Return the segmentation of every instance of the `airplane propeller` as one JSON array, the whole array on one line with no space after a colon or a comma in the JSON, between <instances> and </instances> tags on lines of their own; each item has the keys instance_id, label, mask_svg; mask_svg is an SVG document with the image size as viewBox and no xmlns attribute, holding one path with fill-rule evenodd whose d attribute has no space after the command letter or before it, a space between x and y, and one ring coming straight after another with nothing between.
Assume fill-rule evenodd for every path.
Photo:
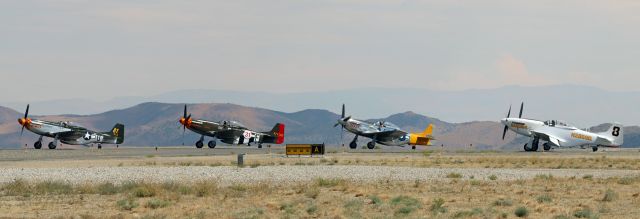
<instances>
[{"instance_id":1,"label":"airplane propeller","mask_svg":"<svg viewBox=\"0 0 640 219\"><path fill-rule=\"evenodd\" d=\"M506 124L504 127L502 139L504 140L507 132L508 131L508 127ZM507 121L510 116L511 110L512 107L510 106L506 117Z\"/></svg>"},{"instance_id":2,"label":"airplane propeller","mask_svg":"<svg viewBox=\"0 0 640 219\"><path fill-rule=\"evenodd\" d=\"M517 118L522 118L524 103L523 101L521 104L521 105L519 113L519 117ZM502 138L504 141L507 131L508 131L508 127L506 124L503 131L503 135ZM507 122L510 117L511 109L512 107L510 106L506 119Z\"/></svg>"},{"instance_id":3,"label":"airplane propeller","mask_svg":"<svg viewBox=\"0 0 640 219\"><path fill-rule=\"evenodd\" d=\"M24 129L24 128L32 122L30 118L28 118L29 106L29 104L28 104L23 118L18 119L19 124L21 124L21 132L20 136L22 137Z\"/></svg>"},{"instance_id":4,"label":"airplane propeller","mask_svg":"<svg viewBox=\"0 0 640 219\"><path fill-rule=\"evenodd\" d=\"M342 107L341 116L340 120L344 121L342 122L346 122L352 117L350 116L349 116L345 118L345 104L343 104ZM341 136L340 140L341 142L344 138L343 139L344 129L344 125L339 122L338 122L334 124L334 127L338 127L336 126L341 125L341 129L340 136Z\"/></svg>"},{"instance_id":5,"label":"airplane propeller","mask_svg":"<svg viewBox=\"0 0 640 219\"><path fill-rule=\"evenodd\" d=\"M184 145L184 136L186 131L186 127L190 126L192 121L191 118L191 114L188 114L187 116L187 106L185 103L183 114L184 115L180 118L179 123L182 124L183 129L182 138L182 145Z\"/></svg>"}]
</instances>

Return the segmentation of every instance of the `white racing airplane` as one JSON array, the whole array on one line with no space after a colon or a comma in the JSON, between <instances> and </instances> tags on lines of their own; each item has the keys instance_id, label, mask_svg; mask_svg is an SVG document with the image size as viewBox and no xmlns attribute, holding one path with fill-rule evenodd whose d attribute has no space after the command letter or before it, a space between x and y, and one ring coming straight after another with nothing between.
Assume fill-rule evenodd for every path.
<instances>
[{"instance_id":1,"label":"white racing airplane","mask_svg":"<svg viewBox=\"0 0 640 219\"><path fill-rule=\"evenodd\" d=\"M547 151L554 147L577 147L584 148L591 147L595 153L599 147L620 147L623 143L623 138L624 134L622 125L615 123L610 127L608 131L600 133L595 133L579 129L564 122L555 120L543 121L522 118L523 108L524 104L522 103L518 118L510 118L511 106L506 118L502 119L501 123L505 125L503 133L503 141L508 129L518 134L530 137L530 142L524 145L524 151L538 151L539 140L546 141L543 145L543 149Z\"/></svg>"}]
</instances>

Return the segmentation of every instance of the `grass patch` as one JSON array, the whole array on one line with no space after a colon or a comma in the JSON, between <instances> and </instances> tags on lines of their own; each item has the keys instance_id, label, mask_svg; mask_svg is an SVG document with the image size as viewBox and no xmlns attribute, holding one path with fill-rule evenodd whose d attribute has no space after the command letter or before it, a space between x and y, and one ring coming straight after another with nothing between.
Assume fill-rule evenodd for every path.
<instances>
[{"instance_id":1,"label":"grass patch","mask_svg":"<svg viewBox=\"0 0 640 219\"><path fill-rule=\"evenodd\" d=\"M447 178L453 178L455 179L462 178L462 174L457 173L453 172L446 175Z\"/></svg>"},{"instance_id":2,"label":"grass patch","mask_svg":"<svg viewBox=\"0 0 640 219\"><path fill-rule=\"evenodd\" d=\"M587 174L589 175L584 175L582 178L586 180L592 180L593 179L593 175Z\"/></svg>"},{"instance_id":3,"label":"grass patch","mask_svg":"<svg viewBox=\"0 0 640 219\"><path fill-rule=\"evenodd\" d=\"M483 214L483 210L479 208L475 208L469 211L460 211L455 213L452 217L455 218L465 218L472 217L476 216L481 215Z\"/></svg>"},{"instance_id":4,"label":"grass patch","mask_svg":"<svg viewBox=\"0 0 640 219\"><path fill-rule=\"evenodd\" d=\"M617 183L623 185L630 185L635 183L638 179L639 178L633 177L623 177L619 179Z\"/></svg>"},{"instance_id":5,"label":"grass patch","mask_svg":"<svg viewBox=\"0 0 640 219\"><path fill-rule=\"evenodd\" d=\"M546 181L554 179L553 175L549 174L539 174L535 176L534 179L538 180L542 180Z\"/></svg>"},{"instance_id":6,"label":"grass patch","mask_svg":"<svg viewBox=\"0 0 640 219\"><path fill-rule=\"evenodd\" d=\"M346 202L343 207L344 207L345 211L344 211L346 216L348 216L348 218L359 218L363 217L359 213L363 206L363 202L359 199L355 199L355 198Z\"/></svg>"},{"instance_id":7,"label":"grass patch","mask_svg":"<svg viewBox=\"0 0 640 219\"><path fill-rule=\"evenodd\" d=\"M597 216L593 214L593 212L588 208L585 208L578 210L574 212L573 216L577 218L597 218Z\"/></svg>"},{"instance_id":8,"label":"grass patch","mask_svg":"<svg viewBox=\"0 0 640 219\"><path fill-rule=\"evenodd\" d=\"M21 196L26 197L30 196L32 192L29 184L25 181L21 179L19 179L12 182L5 184L2 188L4 195L9 196Z\"/></svg>"},{"instance_id":9,"label":"grass patch","mask_svg":"<svg viewBox=\"0 0 640 219\"><path fill-rule=\"evenodd\" d=\"M617 193L611 189L607 189L605 192L603 197L601 201L606 202L610 202L614 201L617 197Z\"/></svg>"},{"instance_id":10,"label":"grass patch","mask_svg":"<svg viewBox=\"0 0 640 219\"><path fill-rule=\"evenodd\" d=\"M97 193L101 195L111 195L116 194L121 192L121 189L110 182L106 182L106 183L99 184L96 189Z\"/></svg>"},{"instance_id":11,"label":"grass patch","mask_svg":"<svg viewBox=\"0 0 640 219\"><path fill-rule=\"evenodd\" d=\"M410 214L416 210L420 208L421 204L420 204L419 200L416 199L408 196L401 195L393 198L390 201L390 205L396 209L395 211L395 215L400 216L405 216Z\"/></svg>"},{"instance_id":12,"label":"grass patch","mask_svg":"<svg viewBox=\"0 0 640 219\"><path fill-rule=\"evenodd\" d=\"M514 214L518 217L527 217L529 215L529 211L526 207L522 206L520 207L519 207L515 210Z\"/></svg>"},{"instance_id":13,"label":"grass patch","mask_svg":"<svg viewBox=\"0 0 640 219\"><path fill-rule=\"evenodd\" d=\"M538 196L536 199L538 203L551 203L552 201L552 200L551 196L547 194L543 194L543 195Z\"/></svg>"},{"instance_id":14,"label":"grass patch","mask_svg":"<svg viewBox=\"0 0 640 219\"><path fill-rule=\"evenodd\" d=\"M513 205L513 201L509 199L504 199L502 198L497 200L492 203L494 205L492 206L508 207Z\"/></svg>"},{"instance_id":15,"label":"grass patch","mask_svg":"<svg viewBox=\"0 0 640 219\"><path fill-rule=\"evenodd\" d=\"M152 197L156 195L156 188L151 185L147 184L141 184L133 190L132 195L136 197L142 198L147 197Z\"/></svg>"},{"instance_id":16,"label":"grass patch","mask_svg":"<svg viewBox=\"0 0 640 219\"><path fill-rule=\"evenodd\" d=\"M33 189L37 195L38 194L54 194L58 195L71 194L73 191L73 186L70 184L62 182L54 181L47 181L43 182L40 182L36 183Z\"/></svg>"},{"instance_id":17,"label":"grass patch","mask_svg":"<svg viewBox=\"0 0 640 219\"><path fill-rule=\"evenodd\" d=\"M366 198L370 199L372 204L377 205L378 205L378 206L383 204L383 200L379 197L376 195L370 195Z\"/></svg>"},{"instance_id":18,"label":"grass patch","mask_svg":"<svg viewBox=\"0 0 640 219\"><path fill-rule=\"evenodd\" d=\"M116 202L117 209L118 208L122 210L126 210L129 211L139 206L139 204L132 198L126 198L128 199L123 199Z\"/></svg>"},{"instance_id":19,"label":"grass patch","mask_svg":"<svg viewBox=\"0 0 640 219\"><path fill-rule=\"evenodd\" d=\"M194 194L198 197L205 197L214 194L217 189L218 188L216 183L215 183L203 181L197 183L193 186L193 190Z\"/></svg>"},{"instance_id":20,"label":"grass patch","mask_svg":"<svg viewBox=\"0 0 640 219\"><path fill-rule=\"evenodd\" d=\"M445 201L441 198L435 198L437 199L434 199L430 207L430 210L433 215L442 214L440 213L445 213L449 210L444 206Z\"/></svg>"},{"instance_id":21,"label":"grass patch","mask_svg":"<svg viewBox=\"0 0 640 219\"><path fill-rule=\"evenodd\" d=\"M334 187L344 183L344 180L340 179L333 179L317 178L316 181L316 185L322 187Z\"/></svg>"},{"instance_id":22,"label":"grass patch","mask_svg":"<svg viewBox=\"0 0 640 219\"><path fill-rule=\"evenodd\" d=\"M153 209L163 208L168 206L172 203L170 202L165 200L157 199L150 199L145 205L145 207Z\"/></svg>"},{"instance_id":23,"label":"grass patch","mask_svg":"<svg viewBox=\"0 0 640 219\"><path fill-rule=\"evenodd\" d=\"M495 175L490 175L488 178L492 181L494 181L498 179L499 178Z\"/></svg>"}]
</instances>

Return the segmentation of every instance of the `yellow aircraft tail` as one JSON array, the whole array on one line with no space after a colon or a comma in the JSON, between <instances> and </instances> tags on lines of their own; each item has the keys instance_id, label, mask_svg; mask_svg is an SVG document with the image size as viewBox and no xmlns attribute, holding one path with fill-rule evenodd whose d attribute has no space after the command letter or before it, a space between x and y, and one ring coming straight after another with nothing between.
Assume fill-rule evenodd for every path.
<instances>
[{"instance_id":1,"label":"yellow aircraft tail","mask_svg":"<svg viewBox=\"0 0 640 219\"><path fill-rule=\"evenodd\" d=\"M418 145L429 146L432 139L433 140L434 139L432 135L434 126L432 125L434 124L429 124L428 126L423 132L419 133L412 133L410 134L410 138L409 145Z\"/></svg>"}]
</instances>

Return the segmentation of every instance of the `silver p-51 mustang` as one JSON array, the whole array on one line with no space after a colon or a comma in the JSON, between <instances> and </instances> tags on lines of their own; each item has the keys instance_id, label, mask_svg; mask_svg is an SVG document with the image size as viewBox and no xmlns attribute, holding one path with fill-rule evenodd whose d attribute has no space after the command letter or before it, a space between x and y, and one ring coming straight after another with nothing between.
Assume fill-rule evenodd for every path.
<instances>
[{"instance_id":1,"label":"silver p-51 mustang","mask_svg":"<svg viewBox=\"0 0 640 219\"><path fill-rule=\"evenodd\" d=\"M343 103L341 117L333 127L337 127L339 124L344 129L356 135L349 145L351 149L357 149L357 140L358 136L362 136L373 139L372 141L366 144L368 149L374 149L376 143L378 143L389 146L396 146L411 145L412 149L416 149L416 145L427 146L429 145L430 141L434 139L432 135L433 130L433 126L431 123L422 133L409 133L400 129L399 127L391 123L384 121L379 121L374 123L370 123L363 121L351 118L351 116L345 117L345 107Z\"/></svg>"},{"instance_id":2,"label":"silver p-51 mustang","mask_svg":"<svg viewBox=\"0 0 640 219\"><path fill-rule=\"evenodd\" d=\"M501 123L505 125L502 138L504 140L507 130L511 130L518 134L530 137L530 142L524 145L524 151L538 151L539 140L546 141L543 145L543 149L547 151L554 147L582 147L580 148L592 147L594 152L598 150L598 147L620 147L623 143L624 134L622 125L615 123L610 127L608 131L600 133L595 133L579 129L564 122L556 120L541 121L530 119L522 119L522 113L524 104L522 102L518 118L510 118L511 106L506 118L502 119Z\"/></svg>"}]
</instances>

